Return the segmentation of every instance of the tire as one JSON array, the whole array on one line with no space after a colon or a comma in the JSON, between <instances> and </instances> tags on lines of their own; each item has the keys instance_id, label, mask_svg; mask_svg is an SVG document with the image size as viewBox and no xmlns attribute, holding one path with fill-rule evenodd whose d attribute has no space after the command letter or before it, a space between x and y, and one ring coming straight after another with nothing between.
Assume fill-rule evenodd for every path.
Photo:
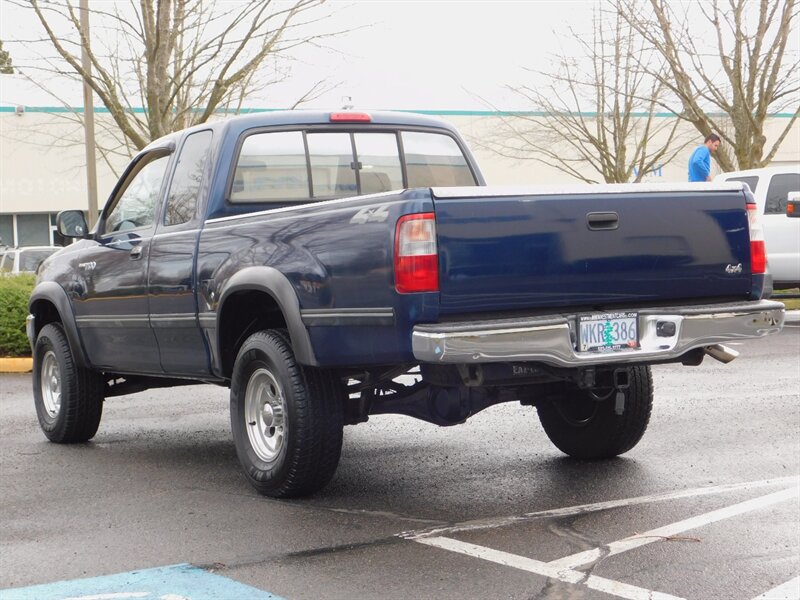
<instances>
[{"instance_id":1,"label":"tire","mask_svg":"<svg viewBox=\"0 0 800 600\"><path fill-rule=\"evenodd\" d=\"M75 443L86 442L96 434L101 420L104 396L105 382L101 375L77 366L62 326L56 322L44 326L37 337L34 350L33 383L34 400L39 424L45 435L50 441L58 443Z\"/></svg>"},{"instance_id":2,"label":"tire","mask_svg":"<svg viewBox=\"0 0 800 600\"><path fill-rule=\"evenodd\" d=\"M624 410L620 416L615 411L616 393L612 391L606 399L598 401L590 397L589 393L574 386L565 386L562 394L537 402L537 409L540 421L547 435L556 447L569 456L581 459L599 459L615 457L630 450L641 440L649 422L653 400L652 377L649 366L629 367L629 387L625 392Z\"/></svg>"},{"instance_id":3,"label":"tire","mask_svg":"<svg viewBox=\"0 0 800 600\"><path fill-rule=\"evenodd\" d=\"M297 497L311 494L323 488L332 478L339 462L343 436L343 401L345 389L342 383L327 371L300 365L295 361L288 334L280 329L256 332L244 342L235 361L232 378L230 406L231 426L237 454L247 479L260 494L276 498Z\"/></svg>"}]
</instances>

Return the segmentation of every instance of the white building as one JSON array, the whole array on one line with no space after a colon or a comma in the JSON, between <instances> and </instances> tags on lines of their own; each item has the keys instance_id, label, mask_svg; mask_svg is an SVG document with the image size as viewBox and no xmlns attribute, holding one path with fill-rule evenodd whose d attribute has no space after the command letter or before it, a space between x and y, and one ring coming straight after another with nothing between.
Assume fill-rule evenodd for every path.
<instances>
[{"instance_id":1,"label":"white building","mask_svg":"<svg viewBox=\"0 0 800 600\"><path fill-rule=\"evenodd\" d=\"M57 212L68 208L87 209L87 190L82 127L71 110L57 107L21 107L0 105L0 237L6 245L47 245L61 242L54 233L55 216ZM489 184L501 185L575 183L575 179L556 169L532 160L502 158L482 145L483 141L497 136L509 115L483 111L422 111L442 117L453 123L467 139ZM681 125L687 146L670 164L661 165L645 177L651 181L685 181L689 153L703 140L689 125ZM103 157L97 154L98 202L103 205L127 159L121 155ZM800 123L795 123L783 143L772 164L800 163ZM768 121L766 130L767 148L787 125L790 115L778 115ZM98 136L103 136L103 131L114 126L106 109L97 109L96 117ZM667 119L674 118L664 115L656 118Z\"/></svg>"}]
</instances>

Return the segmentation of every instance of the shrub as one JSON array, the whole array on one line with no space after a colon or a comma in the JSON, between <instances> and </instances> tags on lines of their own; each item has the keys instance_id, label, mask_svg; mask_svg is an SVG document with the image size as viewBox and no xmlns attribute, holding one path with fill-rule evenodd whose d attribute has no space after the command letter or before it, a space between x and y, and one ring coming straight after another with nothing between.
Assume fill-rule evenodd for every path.
<instances>
[{"instance_id":1,"label":"shrub","mask_svg":"<svg viewBox=\"0 0 800 600\"><path fill-rule=\"evenodd\" d=\"M29 356L31 351L25 328L25 320L28 314L28 301L35 283L35 276L30 274L0 276L0 356Z\"/></svg>"}]
</instances>

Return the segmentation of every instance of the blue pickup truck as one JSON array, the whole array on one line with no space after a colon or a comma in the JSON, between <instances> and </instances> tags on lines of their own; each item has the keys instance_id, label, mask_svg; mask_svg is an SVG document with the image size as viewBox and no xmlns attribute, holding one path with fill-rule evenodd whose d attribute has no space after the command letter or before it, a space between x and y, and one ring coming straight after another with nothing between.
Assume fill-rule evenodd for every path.
<instances>
[{"instance_id":1,"label":"blue pickup truck","mask_svg":"<svg viewBox=\"0 0 800 600\"><path fill-rule=\"evenodd\" d=\"M206 382L230 387L230 416L235 447L247 479L262 494L281 498L313 493L330 482L339 461L344 425L365 422L372 415L394 412L444 426L458 424L487 407L510 400L535 407L547 436L566 454L587 459L613 457L634 448L647 427L653 400L651 365L675 362L696 366L708 355L728 363L736 355L721 342L771 335L783 327L784 305L766 299L772 288L752 194L741 184L571 186L518 189L488 187L459 133L439 119L399 113L285 111L250 115L198 126L155 141L136 156L122 176L91 232L81 211L63 211L56 222L60 233L77 241L43 262L31 300L27 328L34 355L33 393L39 422L48 439L61 443L85 442L96 435L105 399L152 388Z\"/></svg>"}]
</instances>

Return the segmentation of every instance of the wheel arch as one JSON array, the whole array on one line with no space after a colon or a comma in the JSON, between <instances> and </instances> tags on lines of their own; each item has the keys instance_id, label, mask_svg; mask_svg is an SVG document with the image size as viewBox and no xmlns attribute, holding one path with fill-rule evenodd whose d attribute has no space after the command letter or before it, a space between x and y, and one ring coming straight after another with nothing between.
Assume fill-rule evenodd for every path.
<instances>
[{"instance_id":1,"label":"wheel arch","mask_svg":"<svg viewBox=\"0 0 800 600\"><path fill-rule=\"evenodd\" d=\"M29 330L29 336L32 348L39 333L44 326L50 323L59 323L63 328L73 354L73 358L80 367L90 367L82 343L69 299L64 289L55 282L42 282L35 287L29 302L29 312L34 317Z\"/></svg>"},{"instance_id":2,"label":"wheel arch","mask_svg":"<svg viewBox=\"0 0 800 600\"><path fill-rule=\"evenodd\" d=\"M234 362L239 349L249 335L263 329L287 328L296 360L305 365L314 366L318 365L311 343L309 334L302 321L298 298L289 280L277 270L271 267L248 267L236 273L226 284L221 294L218 311L216 338L220 371L225 378L229 379L233 371Z\"/></svg>"}]
</instances>

